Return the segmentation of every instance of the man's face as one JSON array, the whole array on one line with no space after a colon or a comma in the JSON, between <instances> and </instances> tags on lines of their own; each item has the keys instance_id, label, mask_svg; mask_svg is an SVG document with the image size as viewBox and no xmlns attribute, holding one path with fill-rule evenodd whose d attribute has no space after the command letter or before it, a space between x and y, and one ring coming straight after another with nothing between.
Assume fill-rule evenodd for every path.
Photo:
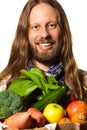
<instances>
[{"instance_id":1,"label":"man's face","mask_svg":"<svg viewBox=\"0 0 87 130\"><path fill-rule=\"evenodd\" d=\"M42 63L47 64L49 61L49 63L53 61L53 59L55 60L58 55L58 50L60 53L60 38L61 30L58 23L59 23L58 20L58 14L56 10L48 4L44 3L42 3L37 5L31 10L31 11L29 19L29 20L28 37L31 50L32 56L32 58Z\"/></svg>"}]
</instances>

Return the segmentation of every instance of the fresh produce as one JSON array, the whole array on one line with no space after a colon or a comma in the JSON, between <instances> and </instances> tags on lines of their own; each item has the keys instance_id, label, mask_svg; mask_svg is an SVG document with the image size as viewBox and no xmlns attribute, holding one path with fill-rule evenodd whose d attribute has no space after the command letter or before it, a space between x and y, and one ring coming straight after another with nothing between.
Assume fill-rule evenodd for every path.
<instances>
[{"instance_id":1,"label":"fresh produce","mask_svg":"<svg viewBox=\"0 0 87 130\"><path fill-rule=\"evenodd\" d=\"M33 126L34 127L41 127L45 125L46 121L46 120L42 112L39 111L39 109L31 107L32 108L30 108L26 111L29 112L34 121Z\"/></svg>"},{"instance_id":2,"label":"fresh produce","mask_svg":"<svg viewBox=\"0 0 87 130\"><path fill-rule=\"evenodd\" d=\"M60 119L64 117L65 112L63 107L60 105L56 103L51 103L49 104L45 107L43 111L43 115L44 115L48 122L49 123L56 123L54 122L58 123Z\"/></svg>"},{"instance_id":3,"label":"fresh produce","mask_svg":"<svg viewBox=\"0 0 87 130\"><path fill-rule=\"evenodd\" d=\"M60 119L58 123L59 124L66 123L70 123L71 121L68 117L64 117Z\"/></svg>"},{"instance_id":4,"label":"fresh produce","mask_svg":"<svg viewBox=\"0 0 87 130\"><path fill-rule=\"evenodd\" d=\"M31 128L32 124L32 119L30 113L26 111L27 112L19 112L15 114L12 115L6 119L5 120L3 123L7 125L10 129L26 129Z\"/></svg>"},{"instance_id":5,"label":"fresh produce","mask_svg":"<svg viewBox=\"0 0 87 130\"><path fill-rule=\"evenodd\" d=\"M47 82L46 79L45 75L43 75L45 74L41 71L42 70L37 67L33 67L30 69L30 73L31 71L32 73L37 75L46 82ZM23 73L23 70L20 71ZM36 76L36 78L37 78L37 77ZM31 79L32 79L32 78L31 77ZM36 83L36 80L35 81Z\"/></svg>"},{"instance_id":6,"label":"fresh produce","mask_svg":"<svg viewBox=\"0 0 87 130\"><path fill-rule=\"evenodd\" d=\"M59 82L55 79L56 78L52 76L46 77L45 75L39 68L35 67L33 68L32 68L29 70L25 70L23 69L20 71L22 75L18 77L15 78L9 86L8 90L14 91L16 93L23 97L27 97L28 96L32 93L36 91L38 88L40 91L40 92L36 97L37 101L38 100L42 98L46 95L52 90L59 88L61 86L57 83Z\"/></svg>"},{"instance_id":7,"label":"fresh produce","mask_svg":"<svg viewBox=\"0 0 87 130\"><path fill-rule=\"evenodd\" d=\"M67 106L66 111L69 117L72 122L83 122L87 120L87 104L83 101L74 101L72 102Z\"/></svg>"},{"instance_id":8,"label":"fresh produce","mask_svg":"<svg viewBox=\"0 0 87 130\"><path fill-rule=\"evenodd\" d=\"M45 119L44 121L44 116L42 116L43 114L41 113L47 104L52 103L52 102L56 103L65 95L68 91L68 87L67 87L63 84L59 85L61 84L56 80L56 78L52 76L47 76L49 77L45 76L45 75L39 68L35 67L34 67L29 70L25 70L23 69L19 72L21 72L21 74L20 76L15 78L10 85L8 89L8 91L12 91L17 94L21 96L22 97L24 102L26 102L23 104L27 106L27 109L31 107L31 108L35 111L31 112L28 111L33 110L31 109L30 108L27 112L31 113L31 118L33 118L35 126L39 127L40 126L44 125ZM38 117L37 115L36 113L38 113ZM40 116L41 114L41 118Z\"/></svg>"},{"instance_id":9,"label":"fresh produce","mask_svg":"<svg viewBox=\"0 0 87 130\"><path fill-rule=\"evenodd\" d=\"M26 78L28 78L37 84L38 87L42 89L42 83L40 77L40 76L35 73L34 74L31 70L29 71L25 70L21 70L20 72L25 75L28 77Z\"/></svg>"},{"instance_id":10,"label":"fresh produce","mask_svg":"<svg viewBox=\"0 0 87 130\"><path fill-rule=\"evenodd\" d=\"M28 110L23 112L19 112L10 116L6 119L5 119L3 123L7 125L10 129L26 129L38 127L41 127L45 125L46 121L45 116L44 118L43 113L42 113L36 108L31 108L33 107L29 108L28 109Z\"/></svg>"},{"instance_id":11,"label":"fresh produce","mask_svg":"<svg viewBox=\"0 0 87 130\"><path fill-rule=\"evenodd\" d=\"M24 110L23 101L22 97L15 93L11 91L7 91L9 90L1 92L0 93L0 119L6 119L8 117L13 114Z\"/></svg>"},{"instance_id":12,"label":"fresh produce","mask_svg":"<svg viewBox=\"0 0 87 130\"><path fill-rule=\"evenodd\" d=\"M71 122L77 122L81 123L87 120L87 116L86 116L82 113L77 114L79 113L75 113L71 118Z\"/></svg>"},{"instance_id":13,"label":"fresh produce","mask_svg":"<svg viewBox=\"0 0 87 130\"><path fill-rule=\"evenodd\" d=\"M10 85L8 89L9 90L10 90L20 95L20 96L25 98L38 88L37 84L31 80L30 80L25 76L20 76L16 78L15 78Z\"/></svg>"},{"instance_id":14,"label":"fresh produce","mask_svg":"<svg viewBox=\"0 0 87 130\"><path fill-rule=\"evenodd\" d=\"M38 68L36 67L34 67L29 70L25 70L23 69L20 71L22 75L14 79L12 83L10 85L8 89L9 90L13 91L21 96L25 99L27 99L28 97L29 101L33 100L31 101L33 102L28 102L27 100L27 102L31 105L27 107L35 107L42 111L43 109L48 103L57 101L58 98L58 102L59 101L61 97L65 94L68 89L65 85L60 85L58 81L57 81L55 77L51 76L46 77L44 73ZM40 103L39 102L40 100ZM40 108L39 106L40 105Z\"/></svg>"},{"instance_id":15,"label":"fresh produce","mask_svg":"<svg viewBox=\"0 0 87 130\"><path fill-rule=\"evenodd\" d=\"M43 111L44 107L48 104L54 102L58 102L64 94L67 94L65 93L69 90L68 89L66 86L63 86L59 87L59 88L48 93L48 95L44 96L44 98L32 105L32 107L36 107L37 108L41 111Z\"/></svg>"}]
</instances>

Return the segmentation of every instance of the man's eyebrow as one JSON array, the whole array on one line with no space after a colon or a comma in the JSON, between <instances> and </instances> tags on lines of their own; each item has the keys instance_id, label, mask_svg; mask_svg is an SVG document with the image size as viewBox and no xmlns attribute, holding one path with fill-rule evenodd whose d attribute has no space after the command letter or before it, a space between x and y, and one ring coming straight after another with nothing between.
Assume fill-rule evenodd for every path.
<instances>
[{"instance_id":1,"label":"man's eyebrow","mask_svg":"<svg viewBox=\"0 0 87 130\"><path fill-rule=\"evenodd\" d=\"M53 22L57 23L59 21L54 20L50 20L46 22L48 23ZM33 23L30 24L29 22L30 25L36 24L40 24L42 22L37 22Z\"/></svg>"}]
</instances>

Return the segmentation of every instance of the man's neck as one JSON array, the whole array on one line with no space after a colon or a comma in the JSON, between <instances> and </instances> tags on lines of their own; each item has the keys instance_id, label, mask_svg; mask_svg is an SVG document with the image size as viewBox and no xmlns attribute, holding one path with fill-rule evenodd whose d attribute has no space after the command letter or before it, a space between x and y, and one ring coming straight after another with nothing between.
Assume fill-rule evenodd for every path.
<instances>
[{"instance_id":1,"label":"man's neck","mask_svg":"<svg viewBox=\"0 0 87 130\"><path fill-rule=\"evenodd\" d=\"M49 70L50 66L44 64L37 61L33 59L32 61L35 66L46 72Z\"/></svg>"}]
</instances>

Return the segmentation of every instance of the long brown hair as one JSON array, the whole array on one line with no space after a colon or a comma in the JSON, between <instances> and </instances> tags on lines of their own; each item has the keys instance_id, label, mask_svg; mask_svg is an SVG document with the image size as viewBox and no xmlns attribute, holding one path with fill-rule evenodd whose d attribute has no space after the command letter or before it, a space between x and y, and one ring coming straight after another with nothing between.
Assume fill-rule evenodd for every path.
<instances>
[{"instance_id":1,"label":"long brown hair","mask_svg":"<svg viewBox=\"0 0 87 130\"><path fill-rule=\"evenodd\" d=\"M13 41L12 47L9 60L7 65L5 69L4 69L0 75L0 80L1 80L6 77L6 76L11 74L11 78L8 81L8 83L12 81L15 77L20 75L20 70L24 68L28 63L31 58L31 56L29 48L29 43L27 31L28 31L28 19L32 8L36 5L43 2L46 3L50 4L52 7L56 9L59 15L60 19L60 27L62 32L61 34L62 40L62 44L63 44L61 53L60 57L60 61L61 61L64 67L65 75L65 81L66 85L70 87L71 90L75 92L76 99L82 99L83 97L82 92L83 94L84 89L86 89L87 86L84 77L86 73L85 71L78 69L78 67L75 60L72 49L72 38L70 29L66 14L62 7L58 2L57 0L29 0L24 7L20 17L19 20L16 32L15 37ZM83 90L82 86L86 86L84 88Z\"/></svg>"}]
</instances>

